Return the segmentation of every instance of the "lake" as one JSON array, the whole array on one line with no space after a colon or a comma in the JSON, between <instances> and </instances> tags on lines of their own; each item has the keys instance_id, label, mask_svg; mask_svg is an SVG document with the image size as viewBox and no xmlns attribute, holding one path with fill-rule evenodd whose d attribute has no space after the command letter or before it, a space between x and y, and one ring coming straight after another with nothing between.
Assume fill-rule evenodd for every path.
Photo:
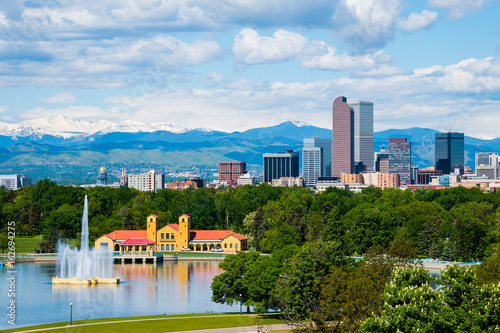
<instances>
[{"instance_id":1,"label":"lake","mask_svg":"<svg viewBox=\"0 0 500 333\"><path fill-rule=\"evenodd\" d=\"M216 261L173 261L160 263L157 265L143 264L113 265L114 275L121 278L120 285L98 285L86 286L52 285L51 280L56 274L56 263L20 263L15 265L15 281L16 327L57 322L69 321L70 311L70 303L73 303L73 320L149 315L218 312L239 312L239 305L228 306L211 302L212 293L210 287L213 277L221 273ZM9 289L9 268L3 266L0 270L0 284L1 304L3 309L0 324L0 329L13 328L7 321L7 313L10 299L8 295Z\"/></svg>"}]
</instances>

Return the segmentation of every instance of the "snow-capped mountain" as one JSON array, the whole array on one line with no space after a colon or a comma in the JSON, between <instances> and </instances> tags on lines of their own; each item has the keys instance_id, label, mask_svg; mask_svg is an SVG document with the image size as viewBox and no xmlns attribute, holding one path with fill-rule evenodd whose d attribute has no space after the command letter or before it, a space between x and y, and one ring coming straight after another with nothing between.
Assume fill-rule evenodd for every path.
<instances>
[{"instance_id":1,"label":"snow-capped mountain","mask_svg":"<svg viewBox=\"0 0 500 333\"><path fill-rule=\"evenodd\" d=\"M103 134L115 132L124 132L129 133L144 132L167 131L174 133L184 133L190 130L190 129L176 127L167 123L156 123L148 124L141 122L131 120L127 120L119 124L105 120L94 122L80 120L65 116L51 116L49 117L27 120L17 124L4 123L0 122L0 135L15 137L40 137L44 135L50 135L64 138L65 139L80 136L87 136L99 133Z\"/></svg>"}]
</instances>

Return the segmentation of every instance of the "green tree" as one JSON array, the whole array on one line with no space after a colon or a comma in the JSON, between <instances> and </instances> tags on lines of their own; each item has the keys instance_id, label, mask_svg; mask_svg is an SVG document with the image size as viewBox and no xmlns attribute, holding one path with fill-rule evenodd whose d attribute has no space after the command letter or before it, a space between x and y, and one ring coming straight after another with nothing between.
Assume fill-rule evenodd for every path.
<instances>
[{"instance_id":1,"label":"green tree","mask_svg":"<svg viewBox=\"0 0 500 333\"><path fill-rule=\"evenodd\" d=\"M441 255L441 259L447 261L453 261L454 259L454 255L452 247L449 244L445 246Z\"/></svg>"},{"instance_id":2,"label":"green tree","mask_svg":"<svg viewBox=\"0 0 500 333\"><path fill-rule=\"evenodd\" d=\"M8 245L8 238L6 233L0 233L0 248L4 254L5 249L7 249Z\"/></svg>"},{"instance_id":3,"label":"green tree","mask_svg":"<svg viewBox=\"0 0 500 333\"><path fill-rule=\"evenodd\" d=\"M478 266L476 271L477 273L477 277L478 283L482 284L499 283L500 281L500 254L496 252L496 254L489 258L485 260Z\"/></svg>"},{"instance_id":4,"label":"green tree","mask_svg":"<svg viewBox=\"0 0 500 333\"><path fill-rule=\"evenodd\" d=\"M218 303L231 305L235 303L241 302L247 306L247 312L249 312L249 307L252 303L249 292L249 288L250 282L247 276L247 273L260 256L257 252L252 251L246 252L241 251L234 255L229 255L218 265L224 272L214 278L211 285L212 293L212 301Z\"/></svg>"}]
</instances>

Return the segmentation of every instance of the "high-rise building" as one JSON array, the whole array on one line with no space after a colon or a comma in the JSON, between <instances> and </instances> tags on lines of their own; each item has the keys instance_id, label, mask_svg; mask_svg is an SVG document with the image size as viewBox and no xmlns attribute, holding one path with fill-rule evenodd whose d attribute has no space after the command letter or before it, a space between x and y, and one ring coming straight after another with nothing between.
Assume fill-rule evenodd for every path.
<instances>
[{"instance_id":1,"label":"high-rise building","mask_svg":"<svg viewBox=\"0 0 500 333\"><path fill-rule=\"evenodd\" d=\"M374 163L374 171L377 172L383 172L388 173L388 169L383 171L381 169L381 161L386 160L388 161L389 155L388 151L383 148L378 152L375 152Z\"/></svg>"},{"instance_id":2,"label":"high-rise building","mask_svg":"<svg viewBox=\"0 0 500 333\"><path fill-rule=\"evenodd\" d=\"M107 186L108 184L108 177L107 172L104 166L102 166L99 170L99 171L96 183L97 186Z\"/></svg>"},{"instance_id":3,"label":"high-rise building","mask_svg":"<svg viewBox=\"0 0 500 333\"><path fill-rule=\"evenodd\" d=\"M27 185L31 185L31 179L29 176L20 174L14 174L10 175L0 175L0 187L3 187L8 190L16 190L21 187Z\"/></svg>"},{"instance_id":4,"label":"high-rise building","mask_svg":"<svg viewBox=\"0 0 500 333\"><path fill-rule=\"evenodd\" d=\"M219 182L236 182L241 175L246 173L246 162L219 162Z\"/></svg>"},{"instance_id":5,"label":"high-rise building","mask_svg":"<svg viewBox=\"0 0 500 333\"><path fill-rule=\"evenodd\" d=\"M165 181L164 175L162 171L151 170L146 174L132 174L128 175L128 187L136 189L142 191L151 191L155 192L164 189Z\"/></svg>"},{"instance_id":6,"label":"high-rise building","mask_svg":"<svg viewBox=\"0 0 500 333\"><path fill-rule=\"evenodd\" d=\"M477 176L485 176L489 179L496 179L500 177L500 159L498 153L488 152L475 153L475 169Z\"/></svg>"},{"instance_id":7,"label":"high-rise building","mask_svg":"<svg viewBox=\"0 0 500 333\"><path fill-rule=\"evenodd\" d=\"M456 169L460 169L460 174L464 174L464 133L450 132L446 133L435 133L435 157L436 169L443 171L443 174L450 174Z\"/></svg>"},{"instance_id":8,"label":"high-rise building","mask_svg":"<svg viewBox=\"0 0 500 333\"><path fill-rule=\"evenodd\" d=\"M373 103L366 101L349 102L348 104L352 108L354 116L354 163L362 162L365 167L367 172L373 171Z\"/></svg>"},{"instance_id":9,"label":"high-rise building","mask_svg":"<svg viewBox=\"0 0 500 333\"><path fill-rule=\"evenodd\" d=\"M411 184L411 142L408 142L406 138L389 138L389 174L399 174L399 180L401 185L407 185Z\"/></svg>"},{"instance_id":10,"label":"high-rise building","mask_svg":"<svg viewBox=\"0 0 500 333\"><path fill-rule=\"evenodd\" d=\"M411 165L411 184L418 184L419 178L419 166L417 165L418 166Z\"/></svg>"},{"instance_id":11,"label":"high-rise building","mask_svg":"<svg viewBox=\"0 0 500 333\"><path fill-rule=\"evenodd\" d=\"M299 177L299 155L297 152L293 152L293 150L287 150L282 153L267 153L263 155L264 172L263 173L263 182L272 183L272 179L278 179L282 177Z\"/></svg>"},{"instance_id":12,"label":"high-rise building","mask_svg":"<svg viewBox=\"0 0 500 333\"><path fill-rule=\"evenodd\" d=\"M342 172L350 174L354 172L354 113L350 106L347 103L347 99L343 96L339 96L334 101L332 108L332 171L331 176L340 178Z\"/></svg>"},{"instance_id":13,"label":"high-rise building","mask_svg":"<svg viewBox=\"0 0 500 333\"><path fill-rule=\"evenodd\" d=\"M323 164L322 149L318 147L316 148L303 148L302 153L302 169L305 186L309 188L313 188L316 184L319 177L321 177L322 166Z\"/></svg>"},{"instance_id":14,"label":"high-rise building","mask_svg":"<svg viewBox=\"0 0 500 333\"><path fill-rule=\"evenodd\" d=\"M312 137L303 139L302 162L302 166L303 176L306 186L307 187L311 188L315 186L319 177L330 177L331 173L331 139L320 139L316 137Z\"/></svg>"}]
</instances>

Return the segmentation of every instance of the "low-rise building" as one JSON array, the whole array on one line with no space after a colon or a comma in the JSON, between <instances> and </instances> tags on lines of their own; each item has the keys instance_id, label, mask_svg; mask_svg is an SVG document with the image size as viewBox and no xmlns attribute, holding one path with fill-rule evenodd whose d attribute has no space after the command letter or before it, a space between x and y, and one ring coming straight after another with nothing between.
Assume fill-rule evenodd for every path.
<instances>
[{"instance_id":1,"label":"low-rise building","mask_svg":"<svg viewBox=\"0 0 500 333\"><path fill-rule=\"evenodd\" d=\"M251 185L255 185L256 183L256 179L249 174L251 173L247 173L240 175L240 176L237 181L238 186Z\"/></svg>"},{"instance_id":2,"label":"low-rise building","mask_svg":"<svg viewBox=\"0 0 500 333\"><path fill-rule=\"evenodd\" d=\"M9 190L16 190L21 187L27 185L31 185L31 179L29 176L22 174L14 174L10 175L0 175L0 187L3 187Z\"/></svg>"},{"instance_id":3,"label":"low-rise building","mask_svg":"<svg viewBox=\"0 0 500 333\"><path fill-rule=\"evenodd\" d=\"M153 246L155 251L165 252L168 251L180 251L187 248L194 251L208 251L215 247L221 248L225 251L234 252L247 250L247 238L240 234L229 230L191 230L191 218L186 214L179 217L179 223L173 224L168 224L159 228L159 217L153 214L147 217L147 230L116 230L108 234L103 235L95 240L95 248L107 247L113 249L113 251L120 251L121 244L133 244L130 246L140 246L131 250L140 251L143 245L146 252L146 246ZM141 240L140 245L136 240ZM130 239L135 240L135 242L130 241Z\"/></svg>"},{"instance_id":4,"label":"low-rise building","mask_svg":"<svg viewBox=\"0 0 500 333\"><path fill-rule=\"evenodd\" d=\"M302 177L281 177L278 179L273 179L272 182L272 186L279 187L291 187L295 186L304 187L304 181Z\"/></svg>"},{"instance_id":5,"label":"low-rise building","mask_svg":"<svg viewBox=\"0 0 500 333\"><path fill-rule=\"evenodd\" d=\"M169 183L165 186L167 189L178 190L182 191L183 190L187 188L192 187L195 189L198 189L206 186L206 182L204 179L196 178L192 178L194 179L186 179L182 182L178 180L174 182Z\"/></svg>"}]
</instances>

